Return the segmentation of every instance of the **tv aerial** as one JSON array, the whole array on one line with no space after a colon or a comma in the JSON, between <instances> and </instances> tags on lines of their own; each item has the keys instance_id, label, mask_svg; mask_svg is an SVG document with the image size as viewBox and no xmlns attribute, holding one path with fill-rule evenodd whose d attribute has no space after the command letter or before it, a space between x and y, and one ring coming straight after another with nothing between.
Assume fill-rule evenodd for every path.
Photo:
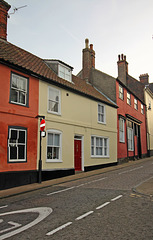
<instances>
[{"instance_id":1,"label":"tv aerial","mask_svg":"<svg viewBox=\"0 0 153 240\"><path fill-rule=\"evenodd\" d=\"M22 8L27 7L27 5L22 6L17 8L15 7L13 8L13 12L8 14L8 18L10 18L10 15L15 14L15 12Z\"/></svg>"}]
</instances>

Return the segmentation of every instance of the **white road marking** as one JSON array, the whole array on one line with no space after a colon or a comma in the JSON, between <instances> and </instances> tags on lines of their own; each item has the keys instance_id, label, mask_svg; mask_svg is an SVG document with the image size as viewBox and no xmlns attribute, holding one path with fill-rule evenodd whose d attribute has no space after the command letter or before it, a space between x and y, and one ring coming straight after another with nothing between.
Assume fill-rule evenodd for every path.
<instances>
[{"instance_id":1,"label":"white road marking","mask_svg":"<svg viewBox=\"0 0 153 240\"><path fill-rule=\"evenodd\" d=\"M13 226L6 229L0 231L0 233L2 233L12 230L21 226L22 225L11 221L7 223Z\"/></svg>"},{"instance_id":2,"label":"white road marking","mask_svg":"<svg viewBox=\"0 0 153 240\"><path fill-rule=\"evenodd\" d=\"M3 219L0 219L0 223L4 222L3 221Z\"/></svg>"},{"instance_id":3,"label":"white road marking","mask_svg":"<svg viewBox=\"0 0 153 240\"><path fill-rule=\"evenodd\" d=\"M88 184L99 181L106 179L108 177L103 177L105 178L102 178L88 182L78 185L71 187L65 189L50 193L46 194L48 196L56 194L67 191L72 189L81 187Z\"/></svg>"},{"instance_id":4,"label":"white road marking","mask_svg":"<svg viewBox=\"0 0 153 240\"><path fill-rule=\"evenodd\" d=\"M8 207L8 205L3 205L5 206L0 206L0 209Z\"/></svg>"},{"instance_id":5,"label":"white road marking","mask_svg":"<svg viewBox=\"0 0 153 240\"><path fill-rule=\"evenodd\" d=\"M46 234L48 236L52 235L57 232L63 229L72 224L72 222L69 222L51 231Z\"/></svg>"},{"instance_id":6,"label":"white road marking","mask_svg":"<svg viewBox=\"0 0 153 240\"><path fill-rule=\"evenodd\" d=\"M120 195L112 199L110 200L113 201L117 200L123 196L124 195Z\"/></svg>"},{"instance_id":7,"label":"white road marking","mask_svg":"<svg viewBox=\"0 0 153 240\"><path fill-rule=\"evenodd\" d=\"M34 208L22 210L15 211L9 212L4 213L0 214L0 218L2 216L12 215L14 214L31 213L39 213L38 217L33 221L26 225L8 233L4 234L0 236L0 240L1 240L11 237L15 235L32 227L40 222L44 219L49 215L52 213L52 209L47 207L42 207L38 208Z\"/></svg>"},{"instance_id":8,"label":"white road marking","mask_svg":"<svg viewBox=\"0 0 153 240\"><path fill-rule=\"evenodd\" d=\"M50 193L47 194L47 196L56 194L70 190L76 187L71 187L69 188L68 188L54 192Z\"/></svg>"},{"instance_id":9,"label":"white road marking","mask_svg":"<svg viewBox=\"0 0 153 240\"><path fill-rule=\"evenodd\" d=\"M118 173L119 175L130 172L134 171L138 169L143 168L143 166L139 166L141 167L134 168L130 170L125 171Z\"/></svg>"},{"instance_id":10,"label":"white road marking","mask_svg":"<svg viewBox=\"0 0 153 240\"><path fill-rule=\"evenodd\" d=\"M105 203L101 205L96 208L98 210L108 205L109 204L111 203L109 202L105 202Z\"/></svg>"},{"instance_id":11,"label":"white road marking","mask_svg":"<svg viewBox=\"0 0 153 240\"><path fill-rule=\"evenodd\" d=\"M76 218L75 220L80 220L86 217L94 212L95 211L90 211Z\"/></svg>"}]
</instances>

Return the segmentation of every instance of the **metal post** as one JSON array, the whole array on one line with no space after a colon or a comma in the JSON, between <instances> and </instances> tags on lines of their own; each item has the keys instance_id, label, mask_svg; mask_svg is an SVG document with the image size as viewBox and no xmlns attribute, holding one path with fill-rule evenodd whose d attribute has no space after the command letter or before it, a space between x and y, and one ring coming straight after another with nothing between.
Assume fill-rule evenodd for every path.
<instances>
[{"instance_id":1,"label":"metal post","mask_svg":"<svg viewBox=\"0 0 153 240\"><path fill-rule=\"evenodd\" d=\"M39 167L38 172L39 170L38 175L38 183L41 183L42 181L42 166L41 153L41 139L42 141L41 133L41 129L40 131L40 150L39 163Z\"/></svg>"}]
</instances>

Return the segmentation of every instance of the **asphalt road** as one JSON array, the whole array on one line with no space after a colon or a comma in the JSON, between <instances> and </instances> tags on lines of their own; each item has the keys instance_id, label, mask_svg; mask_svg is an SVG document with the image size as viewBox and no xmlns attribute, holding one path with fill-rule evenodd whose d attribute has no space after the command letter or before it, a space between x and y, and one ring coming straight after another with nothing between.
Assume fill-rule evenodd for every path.
<instances>
[{"instance_id":1,"label":"asphalt road","mask_svg":"<svg viewBox=\"0 0 153 240\"><path fill-rule=\"evenodd\" d=\"M0 200L0 240L5 239L17 240L20 239L34 239L73 240L77 239L82 240L98 239L101 240L149 240L153 240L153 199L133 192L132 189L151 177L153 172L153 161L147 161L145 162L124 168L68 182L20 195Z\"/></svg>"}]
</instances>

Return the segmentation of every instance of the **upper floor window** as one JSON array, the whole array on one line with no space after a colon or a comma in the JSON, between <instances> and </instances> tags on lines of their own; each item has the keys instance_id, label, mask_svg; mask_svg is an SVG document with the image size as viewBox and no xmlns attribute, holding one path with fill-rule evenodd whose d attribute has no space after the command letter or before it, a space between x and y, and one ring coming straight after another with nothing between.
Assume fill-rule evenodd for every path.
<instances>
[{"instance_id":1,"label":"upper floor window","mask_svg":"<svg viewBox=\"0 0 153 240\"><path fill-rule=\"evenodd\" d=\"M141 104L141 113L144 114L144 106L145 105Z\"/></svg>"},{"instance_id":2,"label":"upper floor window","mask_svg":"<svg viewBox=\"0 0 153 240\"><path fill-rule=\"evenodd\" d=\"M134 107L137 111L138 109L138 101L135 97L134 99Z\"/></svg>"},{"instance_id":3,"label":"upper floor window","mask_svg":"<svg viewBox=\"0 0 153 240\"><path fill-rule=\"evenodd\" d=\"M48 112L50 112L56 114L60 114L61 112L61 104L60 95L60 91L58 89L51 87L49 87L48 100Z\"/></svg>"},{"instance_id":4,"label":"upper floor window","mask_svg":"<svg viewBox=\"0 0 153 240\"><path fill-rule=\"evenodd\" d=\"M128 91L127 94L127 104L131 105L131 95Z\"/></svg>"},{"instance_id":5,"label":"upper floor window","mask_svg":"<svg viewBox=\"0 0 153 240\"><path fill-rule=\"evenodd\" d=\"M109 155L109 139L104 137L92 136L91 139L91 156L96 157L108 157Z\"/></svg>"},{"instance_id":6,"label":"upper floor window","mask_svg":"<svg viewBox=\"0 0 153 240\"><path fill-rule=\"evenodd\" d=\"M8 161L11 162L25 162L26 160L26 154L27 136L27 129L19 127L9 127L8 140Z\"/></svg>"},{"instance_id":7,"label":"upper floor window","mask_svg":"<svg viewBox=\"0 0 153 240\"><path fill-rule=\"evenodd\" d=\"M120 84L119 87L119 98L123 100L124 98L124 93L123 88Z\"/></svg>"},{"instance_id":8,"label":"upper floor window","mask_svg":"<svg viewBox=\"0 0 153 240\"><path fill-rule=\"evenodd\" d=\"M72 78L71 69L63 65L59 64L59 68L58 73L59 71L59 77L60 77L70 82L72 81Z\"/></svg>"},{"instance_id":9,"label":"upper floor window","mask_svg":"<svg viewBox=\"0 0 153 240\"><path fill-rule=\"evenodd\" d=\"M11 84L10 97L10 101L11 103L15 103L20 105L27 106L28 104L28 78L24 77L14 73L12 73L11 76Z\"/></svg>"},{"instance_id":10,"label":"upper floor window","mask_svg":"<svg viewBox=\"0 0 153 240\"><path fill-rule=\"evenodd\" d=\"M106 123L106 117L105 110L105 106L102 104L98 103L98 122L101 123Z\"/></svg>"},{"instance_id":11,"label":"upper floor window","mask_svg":"<svg viewBox=\"0 0 153 240\"><path fill-rule=\"evenodd\" d=\"M119 141L121 142L125 142L125 133L124 120L125 119L121 118L119 120Z\"/></svg>"},{"instance_id":12,"label":"upper floor window","mask_svg":"<svg viewBox=\"0 0 153 240\"><path fill-rule=\"evenodd\" d=\"M149 98L148 105L148 110L151 110L151 100Z\"/></svg>"}]
</instances>

